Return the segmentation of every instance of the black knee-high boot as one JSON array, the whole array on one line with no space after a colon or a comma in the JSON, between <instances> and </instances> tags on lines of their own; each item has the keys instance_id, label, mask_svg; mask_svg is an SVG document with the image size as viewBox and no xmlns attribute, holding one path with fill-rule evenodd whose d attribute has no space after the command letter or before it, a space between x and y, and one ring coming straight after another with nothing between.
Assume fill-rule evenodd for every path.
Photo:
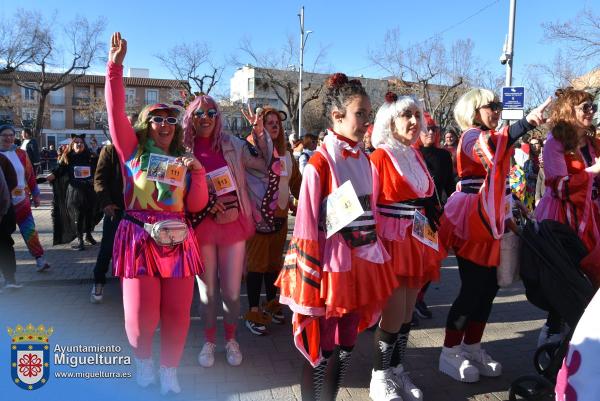
<instances>
[{"instance_id":1,"label":"black knee-high boot","mask_svg":"<svg viewBox=\"0 0 600 401\"><path fill-rule=\"evenodd\" d=\"M345 375L350 363L353 347L339 347L339 348L330 362L328 371L326 377L321 400L324 401L335 401L336 398L343 381Z\"/></svg>"},{"instance_id":2,"label":"black knee-high boot","mask_svg":"<svg viewBox=\"0 0 600 401\"><path fill-rule=\"evenodd\" d=\"M328 360L332 353L331 351L327 352L323 352L323 360L314 368L310 363L306 362L303 368L301 380L301 395L302 401L319 401L323 400L322 395L323 387L328 364Z\"/></svg>"},{"instance_id":3,"label":"black knee-high boot","mask_svg":"<svg viewBox=\"0 0 600 401\"><path fill-rule=\"evenodd\" d=\"M409 335L411 327L410 323L406 323L402 325L397 337L391 359L390 364L391 367L396 367L403 363L404 358L407 346Z\"/></svg>"},{"instance_id":4,"label":"black knee-high boot","mask_svg":"<svg viewBox=\"0 0 600 401\"><path fill-rule=\"evenodd\" d=\"M385 370L389 369L391 365L391 361L396 344L397 343L398 333L391 333L384 330L378 326L375 331L374 338L373 368L375 370Z\"/></svg>"}]
</instances>

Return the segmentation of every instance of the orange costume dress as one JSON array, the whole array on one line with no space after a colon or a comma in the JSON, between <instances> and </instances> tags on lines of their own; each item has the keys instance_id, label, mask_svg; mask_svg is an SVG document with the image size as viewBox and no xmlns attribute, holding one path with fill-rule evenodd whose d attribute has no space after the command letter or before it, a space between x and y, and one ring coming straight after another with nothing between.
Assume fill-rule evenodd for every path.
<instances>
[{"instance_id":1,"label":"orange costume dress","mask_svg":"<svg viewBox=\"0 0 600 401\"><path fill-rule=\"evenodd\" d=\"M439 279L440 260L445 256L445 251L441 248L438 252L433 248L421 242L412 235L414 214L417 210L424 215L424 200L432 195L434 191L434 182L428 172L425 162L417 149L399 144L396 148L381 146L370 155L373 168L374 192L377 202L377 227L380 238L391 257L388 263L398 277L400 286L412 288L421 288L426 282Z\"/></svg>"},{"instance_id":2,"label":"orange costume dress","mask_svg":"<svg viewBox=\"0 0 600 401\"><path fill-rule=\"evenodd\" d=\"M390 258L376 232L376 224L371 207L374 203L370 161L357 144L330 131L323 144L315 153L304 170L294 231L284 265L276 283L281 289L280 302L289 306L294 313L293 322L293 333L295 345L314 367L321 361L322 339L319 319L342 318L350 314L358 315L358 325L353 333L345 333L351 337L375 323L387 299L399 283L391 265L383 263ZM347 180L350 180L365 212L339 231L327 238L325 230L326 198ZM337 338L345 334L337 332Z\"/></svg>"}]
</instances>

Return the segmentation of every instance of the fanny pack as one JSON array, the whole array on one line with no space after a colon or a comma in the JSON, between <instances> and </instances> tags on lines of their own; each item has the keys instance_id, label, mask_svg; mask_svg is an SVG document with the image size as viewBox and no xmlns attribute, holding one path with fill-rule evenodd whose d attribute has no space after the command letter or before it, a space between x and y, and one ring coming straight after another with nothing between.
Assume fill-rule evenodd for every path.
<instances>
[{"instance_id":1,"label":"fanny pack","mask_svg":"<svg viewBox=\"0 0 600 401\"><path fill-rule=\"evenodd\" d=\"M126 213L125 212L123 218L143 228L154 240L158 245L165 246L174 246L183 243L187 237L189 228L185 222L175 219L170 219L161 221L154 223L145 223L138 219Z\"/></svg>"}]
</instances>

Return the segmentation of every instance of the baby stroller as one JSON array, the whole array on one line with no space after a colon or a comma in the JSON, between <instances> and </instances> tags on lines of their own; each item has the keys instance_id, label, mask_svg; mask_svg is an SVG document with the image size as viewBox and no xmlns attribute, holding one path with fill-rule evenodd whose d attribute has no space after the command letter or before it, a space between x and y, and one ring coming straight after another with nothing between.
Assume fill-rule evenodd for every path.
<instances>
[{"instance_id":1,"label":"baby stroller","mask_svg":"<svg viewBox=\"0 0 600 401\"><path fill-rule=\"evenodd\" d=\"M554 400L554 390L556 378L568 349L569 342L576 325L595 292L592 284L579 267L581 261L587 254L586 248L575 232L568 226L552 220L545 220L540 223L528 219L521 231L517 232L522 242L520 253L520 275L524 284L528 301L546 311L554 311L559 314L569 328L566 336L558 343L547 343L538 348L534 357L534 365L539 375L529 375L520 377L513 381L509 390L509 401L522 399L532 401Z\"/></svg>"}]
</instances>

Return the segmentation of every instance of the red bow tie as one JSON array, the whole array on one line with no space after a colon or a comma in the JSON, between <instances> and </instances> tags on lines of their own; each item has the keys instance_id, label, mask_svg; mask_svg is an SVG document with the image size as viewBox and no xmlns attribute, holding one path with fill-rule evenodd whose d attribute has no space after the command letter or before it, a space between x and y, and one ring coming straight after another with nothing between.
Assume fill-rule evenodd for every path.
<instances>
[{"instance_id":1,"label":"red bow tie","mask_svg":"<svg viewBox=\"0 0 600 401\"><path fill-rule=\"evenodd\" d=\"M349 157L351 157L357 159L359 158L359 151L354 152L347 149L342 149L342 151L341 153L343 158L346 159Z\"/></svg>"}]
</instances>

